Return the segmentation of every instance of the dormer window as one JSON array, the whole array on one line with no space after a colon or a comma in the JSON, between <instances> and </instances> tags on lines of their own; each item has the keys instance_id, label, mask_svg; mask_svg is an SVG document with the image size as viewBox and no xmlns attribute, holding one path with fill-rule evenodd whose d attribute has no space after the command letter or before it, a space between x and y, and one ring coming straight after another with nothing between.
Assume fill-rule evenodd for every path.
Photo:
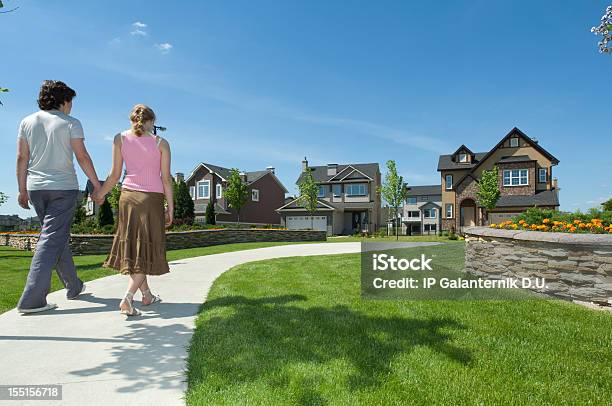
<instances>
[{"instance_id":1,"label":"dormer window","mask_svg":"<svg viewBox=\"0 0 612 406\"><path fill-rule=\"evenodd\" d=\"M459 162L463 163L467 163L468 159L467 158L467 154L465 153L460 153L459 156Z\"/></svg>"},{"instance_id":2,"label":"dormer window","mask_svg":"<svg viewBox=\"0 0 612 406\"><path fill-rule=\"evenodd\" d=\"M519 138L517 137L514 137L510 138L510 147L519 147Z\"/></svg>"}]
</instances>

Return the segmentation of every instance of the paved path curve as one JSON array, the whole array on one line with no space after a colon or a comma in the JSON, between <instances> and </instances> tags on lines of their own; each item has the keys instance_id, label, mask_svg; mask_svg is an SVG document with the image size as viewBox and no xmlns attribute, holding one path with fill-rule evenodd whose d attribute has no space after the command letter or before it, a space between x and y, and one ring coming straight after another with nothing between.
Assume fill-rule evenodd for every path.
<instances>
[{"instance_id":1,"label":"paved path curve","mask_svg":"<svg viewBox=\"0 0 612 406\"><path fill-rule=\"evenodd\" d=\"M50 294L48 300L59 305L58 309L36 315L21 316L14 309L0 315L0 385L49 384L63 384L63 402L33 402L0 401L0 404L69 405L181 405L186 387L184 372L188 346L193 332L195 317L214 280L225 271L237 265L253 261L284 257L354 253L360 250L360 243L322 243L287 245L211 255L180 260L171 262L171 273L153 279L154 290L162 296L165 302L141 309L144 315L127 320L117 310L120 297L126 286L126 278L119 274L87 282L87 292L81 300L67 301L64 289ZM432 244L414 242L415 246Z\"/></svg>"}]
</instances>

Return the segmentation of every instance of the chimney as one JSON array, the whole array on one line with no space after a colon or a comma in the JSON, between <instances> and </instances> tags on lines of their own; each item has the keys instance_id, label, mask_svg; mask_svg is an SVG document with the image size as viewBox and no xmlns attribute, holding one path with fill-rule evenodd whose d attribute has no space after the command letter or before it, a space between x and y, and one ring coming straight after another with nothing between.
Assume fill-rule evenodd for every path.
<instances>
[{"instance_id":1,"label":"chimney","mask_svg":"<svg viewBox=\"0 0 612 406\"><path fill-rule=\"evenodd\" d=\"M266 171L271 172L273 174L275 174L275 168L272 166L268 166L267 168L266 166Z\"/></svg>"},{"instance_id":2,"label":"chimney","mask_svg":"<svg viewBox=\"0 0 612 406\"><path fill-rule=\"evenodd\" d=\"M177 172L175 175L175 181L177 182L184 181L184 174L180 172Z\"/></svg>"},{"instance_id":3,"label":"chimney","mask_svg":"<svg viewBox=\"0 0 612 406\"><path fill-rule=\"evenodd\" d=\"M308 169L308 162L306 157L304 157L304 160L302 162L302 172L306 172Z\"/></svg>"},{"instance_id":4,"label":"chimney","mask_svg":"<svg viewBox=\"0 0 612 406\"><path fill-rule=\"evenodd\" d=\"M246 183L247 183L247 176L245 172L240 172L239 175L243 182Z\"/></svg>"},{"instance_id":5,"label":"chimney","mask_svg":"<svg viewBox=\"0 0 612 406\"><path fill-rule=\"evenodd\" d=\"M337 170L338 164L333 164L333 163L331 164L327 164L327 175L329 176L333 176L337 174Z\"/></svg>"}]
</instances>

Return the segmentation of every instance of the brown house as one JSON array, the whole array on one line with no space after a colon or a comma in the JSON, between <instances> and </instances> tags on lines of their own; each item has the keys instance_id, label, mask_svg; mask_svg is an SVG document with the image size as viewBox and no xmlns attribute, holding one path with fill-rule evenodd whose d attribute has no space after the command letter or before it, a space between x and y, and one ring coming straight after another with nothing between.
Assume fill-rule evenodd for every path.
<instances>
[{"instance_id":1,"label":"brown house","mask_svg":"<svg viewBox=\"0 0 612 406\"><path fill-rule=\"evenodd\" d=\"M275 174L275 168L269 167L264 170L249 172L241 172L242 179L250 188L250 198L240 211L240 223L244 223L257 225L280 224L280 216L275 210L284 204L287 191ZM214 201L216 218L217 223L234 223L239 220L236 211L227 204L224 194L231 171L230 169L206 163L200 163L194 168L189 177L185 180L195 205L196 222L204 222L206 208L209 202Z\"/></svg>"},{"instance_id":2,"label":"brown house","mask_svg":"<svg viewBox=\"0 0 612 406\"><path fill-rule=\"evenodd\" d=\"M279 206L277 211L281 214L281 224L290 229L313 229L325 231L329 234L351 234L359 232L374 232L381 223L381 203L379 194L377 190L381 183L381 176L378 163L352 164L330 164L323 166L309 166L306 157L302 163L302 172L295 184L299 185L307 171L311 172L314 180L318 185L319 191L318 195L319 203L316 213L312 218L301 203L294 198Z\"/></svg>"},{"instance_id":3,"label":"brown house","mask_svg":"<svg viewBox=\"0 0 612 406\"><path fill-rule=\"evenodd\" d=\"M539 144L537 140L531 138L515 127L494 147L490 151L474 153L463 144L453 154L440 156L438 166L441 177L442 203L442 230L460 230L463 226L485 225L485 211L477 203L478 182L483 171L497 166L499 171L499 186L501 194L497 206L488 216L488 221L496 223L515 216L530 207L557 209L559 205L557 181L552 175L553 167L560 162Z\"/></svg>"}]
</instances>

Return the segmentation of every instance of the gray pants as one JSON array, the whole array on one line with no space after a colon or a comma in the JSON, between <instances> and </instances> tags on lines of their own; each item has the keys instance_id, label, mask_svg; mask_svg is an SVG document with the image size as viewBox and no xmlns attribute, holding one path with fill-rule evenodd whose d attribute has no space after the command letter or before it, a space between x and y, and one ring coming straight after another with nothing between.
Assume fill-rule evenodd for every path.
<instances>
[{"instance_id":1,"label":"gray pants","mask_svg":"<svg viewBox=\"0 0 612 406\"><path fill-rule=\"evenodd\" d=\"M28 192L30 201L34 207L41 222L41 232L31 264L25 288L18 305L18 309L30 309L42 307L47 304L46 297L50 290L52 270L55 266L58 275L67 290L67 298L74 298L81 292L83 283L78 277L69 245L70 229L75 209L78 190L40 190Z\"/></svg>"}]
</instances>

